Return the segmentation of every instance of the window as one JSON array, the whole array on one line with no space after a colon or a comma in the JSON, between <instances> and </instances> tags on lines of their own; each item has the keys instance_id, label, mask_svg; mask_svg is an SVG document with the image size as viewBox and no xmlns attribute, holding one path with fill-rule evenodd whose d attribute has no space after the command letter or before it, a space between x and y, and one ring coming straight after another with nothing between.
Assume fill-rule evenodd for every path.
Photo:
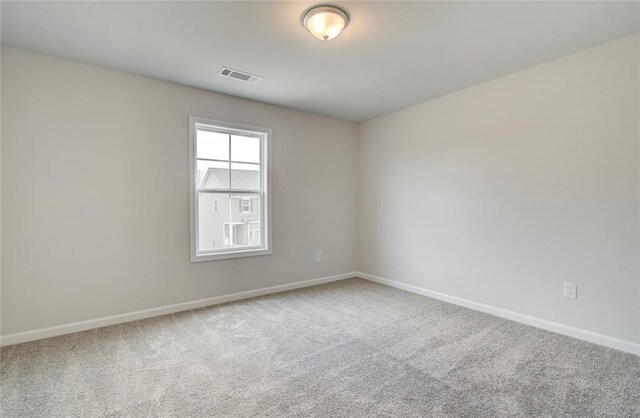
<instances>
[{"instance_id":1,"label":"window","mask_svg":"<svg viewBox=\"0 0 640 418\"><path fill-rule=\"evenodd\" d=\"M268 155L270 130L198 118L190 117L190 131L191 233L191 262L207 261L247 256L271 254L269 190L268 185Z\"/></svg>"},{"instance_id":2,"label":"window","mask_svg":"<svg viewBox=\"0 0 640 418\"><path fill-rule=\"evenodd\" d=\"M241 203L241 212L244 213L251 213L251 199L249 198L242 198Z\"/></svg>"}]
</instances>

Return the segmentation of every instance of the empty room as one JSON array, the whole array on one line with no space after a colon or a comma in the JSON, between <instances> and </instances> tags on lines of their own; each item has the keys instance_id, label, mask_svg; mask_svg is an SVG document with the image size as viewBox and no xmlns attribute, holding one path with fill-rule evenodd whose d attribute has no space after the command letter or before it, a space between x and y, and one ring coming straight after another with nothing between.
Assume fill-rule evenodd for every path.
<instances>
[{"instance_id":1,"label":"empty room","mask_svg":"<svg viewBox=\"0 0 640 418\"><path fill-rule=\"evenodd\" d=\"M1 224L0 229L0 417L640 417L640 1L351 1L326 3L295 1L11 1L0 1Z\"/></svg>"}]
</instances>

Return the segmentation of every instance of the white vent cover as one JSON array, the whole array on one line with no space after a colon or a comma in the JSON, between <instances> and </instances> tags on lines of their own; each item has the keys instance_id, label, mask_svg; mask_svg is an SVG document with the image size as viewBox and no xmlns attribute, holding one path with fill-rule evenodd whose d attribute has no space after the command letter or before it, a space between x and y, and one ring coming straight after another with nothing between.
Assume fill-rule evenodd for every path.
<instances>
[{"instance_id":1,"label":"white vent cover","mask_svg":"<svg viewBox=\"0 0 640 418\"><path fill-rule=\"evenodd\" d=\"M263 77L237 70L226 67L221 67L220 72L219 70L218 75L225 77L253 84L255 84L261 80Z\"/></svg>"}]
</instances>

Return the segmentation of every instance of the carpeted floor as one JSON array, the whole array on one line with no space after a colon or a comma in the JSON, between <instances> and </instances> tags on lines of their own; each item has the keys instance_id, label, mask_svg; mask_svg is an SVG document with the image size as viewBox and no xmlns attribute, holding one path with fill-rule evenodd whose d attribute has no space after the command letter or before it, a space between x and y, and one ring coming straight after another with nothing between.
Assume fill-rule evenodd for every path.
<instances>
[{"instance_id":1,"label":"carpeted floor","mask_svg":"<svg viewBox=\"0 0 640 418\"><path fill-rule=\"evenodd\" d=\"M613 417L640 416L640 358L630 355L359 279L350 280L4 348L1 352L1 411L3 417L179 416L183 417L390 416L398 417L425 416L609 416Z\"/></svg>"}]
</instances>

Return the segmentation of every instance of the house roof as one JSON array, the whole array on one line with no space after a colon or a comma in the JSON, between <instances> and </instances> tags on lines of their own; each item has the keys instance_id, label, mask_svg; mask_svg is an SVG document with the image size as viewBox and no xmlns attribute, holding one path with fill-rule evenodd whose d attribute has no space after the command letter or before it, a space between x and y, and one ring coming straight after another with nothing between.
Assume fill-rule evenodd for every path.
<instances>
[{"instance_id":1,"label":"house roof","mask_svg":"<svg viewBox=\"0 0 640 418\"><path fill-rule=\"evenodd\" d=\"M260 172L258 171L234 169L230 171L234 189L251 190L255 190L259 188L260 182ZM220 188L225 189L229 188L229 170L218 168L209 168L200 183L200 187L209 189L212 188Z\"/></svg>"}]
</instances>

